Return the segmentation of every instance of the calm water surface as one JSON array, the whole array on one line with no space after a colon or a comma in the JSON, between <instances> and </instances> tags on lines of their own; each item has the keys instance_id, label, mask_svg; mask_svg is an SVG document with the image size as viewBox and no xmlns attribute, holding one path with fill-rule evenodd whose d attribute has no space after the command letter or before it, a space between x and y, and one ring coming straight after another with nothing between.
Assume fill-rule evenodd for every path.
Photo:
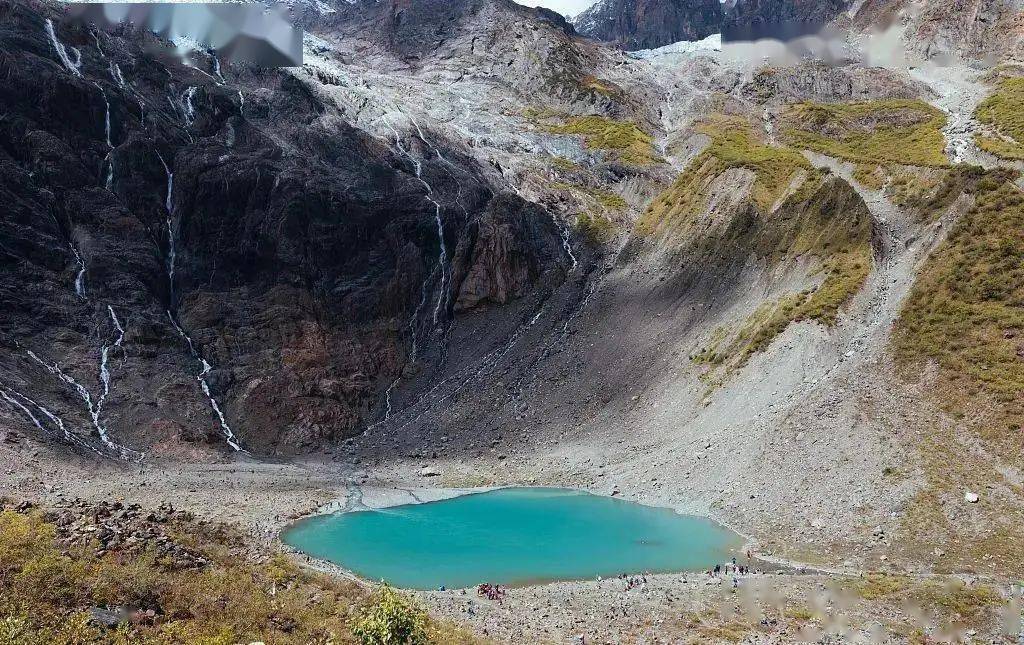
<instances>
[{"instance_id":1,"label":"calm water surface","mask_svg":"<svg viewBox=\"0 0 1024 645\"><path fill-rule=\"evenodd\" d=\"M507 488L428 503L313 517L299 522L286 530L281 538L292 547L315 557L333 562L369 579L386 581L398 587L421 589L464 587L486 582L515 585L643 572L673 572L706 569L726 560L743 542L738 535L705 518L677 514L669 509L652 507L575 490L543 488Z\"/></svg>"}]
</instances>

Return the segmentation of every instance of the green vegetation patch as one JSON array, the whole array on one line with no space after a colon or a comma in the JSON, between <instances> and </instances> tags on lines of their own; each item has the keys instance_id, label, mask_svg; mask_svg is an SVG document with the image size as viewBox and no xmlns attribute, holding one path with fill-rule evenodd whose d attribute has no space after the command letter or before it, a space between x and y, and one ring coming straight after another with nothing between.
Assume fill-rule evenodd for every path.
<instances>
[{"instance_id":1,"label":"green vegetation patch","mask_svg":"<svg viewBox=\"0 0 1024 645\"><path fill-rule=\"evenodd\" d=\"M609 80L603 79L588 74L583 76L580 82L581 86L598 94L600 94L616 101L622 102L625 98L625 93L621 87Z\"/></svg>"},{"instance_id":2,"label":"green vegetation patch","mask_svg":"<svg viewBox=\"0 0 1024 645\"><path fill-rule=\"evenodd\" d=\"M615 225L606 215L590 212L583 212L576 215L576 228L584 235L593 242L598 243L606 242L614 237L616 229Z\"/></svg>"},{"instance_id":3,"label":"green vegetation patch","mask_svg":"<svg viewBox=\"0 0 1024 645\"><path fill-rule=\"evenodd\" d=\"M605 190L561 182L552 183L552 189L580 193L593 200L595 204L608 211L621 211L626 209L628 205L624 198L617 194Z\"/></svg>"},{"instance_id":4,"label":"green vegetation patch","mask_svg":"<svg viewBox=\"0 0 1024 645\"><path fill-rule=\"evenodd\" d=\"M843 306L861 289L871 269L871 218L866 206L853 189L838 177L825 181L826 174L812 166L804 156L790 147L769 145L758 138L751 124L742 118L718 116L699 126L698 131L709 137L710 143L666 191L657 197L639 219L635 230L642 235L661 233L681 239L689 252L714 251L724 248L745 249L775 265L806 255L818 259L819 287L783 296L763 305L737 327L717 329L708 345L691 355L693 361L710 367L703 377L713 383L742 366L794 322L810 320L833 326ZM739 168L754 174L749 201L753 211L742 211L721 230L700 234L698 225L706 215L711 184L727 170Z\"/></svg>"},{"instance_id":5,"label":"green vegetation patch","mask_svg":"<svg viewBox=\"0 0 1024 645\"><path fill-rule=\"evenodd\" d=\"M708 136L712 142L675 181L671 187L656 197L637 223L637 232L646 235L665 230L684 231L706 210L709 184L730 167L751 170L755 175L751 198L757 208L767 215L780 200L795 202L807 198L817 188L822 175L798 152L788 148L768 145L756 137L749 123L741 118L720 116L710 119L697 127L697 131ZM794 182L800 183L794 194L786 196Z\"/></svg>"},{"instance_id":6,"label":"green vegetation patch","mask_svg":"<svg viewBox=\"0 0 1024 645\"><path fill-rule=\"evenodd\" d=\"M1024 78L1004 78L998 83L996 91L980 103L976 109L975 116L980 122L989 126L998 134L997 138L978 134L975 139L982 149L1004 159L1017 160L1024 160Z\"/></svg>"},{"instance_id":7,"label":"green vegetation patch","mask_svg":"<svg viewBox=\"0 0 1024 645\"><path fill-rule=\"evenodd\" d=\"M976 205L958 222L941 248L932 254L919 276L901 312L894 334L894 346L897 358L906 366L918 366L925 360L935 361L956 392L961 392L963 407L977 394L990 398L1002 409L1002 428L991 428L993 432L1020 446L1022 437L1019 429L1024 419L1024 262L1024 193L1012 183L1014 174L1006 171L992 171L973 182Z\"/></svg>"},{"instance_id":8,"label":"green vegetation patch","mask_svg":"<svg viewBox=\"0 0 1024 645\"><path fill-rule=\"evenodd\" d=\"M950 165L945 154L945 141L942 130L946 123L946 117L940 110L919 100L901 100L893 99L837 104L801 103L793 106L783 116L783 132L786 142L796 148L813 150L827 155L865 164L892 163L920 166L941 167Z\"/></svg>"},{"instance_id":9,"label":"green vegetation patch","mask_svg":"<svg viewBox=\"0 0 1024 645\"><path fill-rule=\"evenodd\" d=\"M165 526L173 539L206 562L203 566L184 565L158 548L158 539L141 553L99 548L98 543L58 542L56 527L37 513L25 514L0 510L0 642L15 645L53 645L100 643L229 645L257 641L279 644L365 643L370 644L427 642L470 643L472 639L457 630L430 621L412 601L390 591L370 599L357 584L303 571L281 554L265 557L261 563L250 559L241 540L223 527L172 520ZM125 608L136 613L113 628L90 619L90 609ZM405 640L380 640L380 634L405 635Z\"/></svg>"},{"instance_id":10,"label":"green vegetation patch","mask_svg":"<svg viewBox=\"0 0 1024 645\"><path fill-rule=\"evenodd\" d=\"M663 161L656 153L653 146L653 138L633 122L615 120L597 115L567 117L562 124L546 125L547 131L558 134L581 135L584 139L588 148L607 151L618 161L635 165L652 165Z\"/></svg>"}]
</instances>

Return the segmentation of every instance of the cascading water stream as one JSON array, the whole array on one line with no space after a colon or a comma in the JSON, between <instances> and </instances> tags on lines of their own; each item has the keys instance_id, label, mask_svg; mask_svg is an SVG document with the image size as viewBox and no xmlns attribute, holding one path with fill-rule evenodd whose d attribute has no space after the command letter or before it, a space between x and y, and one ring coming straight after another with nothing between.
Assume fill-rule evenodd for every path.
<instances>
[{"instance_id":1,"label":"cascading water stream","mask_svg":"<svg viewBox=\"0 0 1024 645\"><path fill-rule=\"evenodd\" d=\"M85 277L86 271L86 265L81 255L74 245L69 243L69 246L79 266L79 270L74 283L76 294L81 298L85 299L86 297Z\"/></svg>"},{"instance_id":2,"label":"cascading water stream","mask_svg":"<svg viewBox=\"0 0 1024 645\"><path fill-rule=\"evenodd\" d=\"M552 219L556 226L559 228L561 236L563 248L572 262L570 273L575 271L578 265L578 261L572 249L570 238L570 230L568 225L566 222L555 217L554 213L552 213Z\"/></svg>"},{"instance_id":3,"label":"cascading water stream","mask_svg":"<svg viewBox=\"0 0 1024 645\"><path fill-rule=\"evenodd\" d=\"M107 157L105 159L107 162L108 168L105 183L105 189L109 191L113 191L114 169L114 164L113 155L108 153Z\"/></svg>"},{"instance_id":4,"label":"cascading water stream","mask_svg":"<svg viewBox=\"0 0 1024 645\"><path fill-rule=\"evenodd\" d=\"M157 155L164 168L167 175L167 193L165 203L167 214L166 221L166 225L168 237L168 248L167 267L169 283L169 296L173 301L175 264L176 260L175 237L173 222L173 172L158 151Z\"/></svg>"},{"instance_id":5,"label":"cascading water stream","mask_svg":"<svg viewBox=\"0 0 1024 645\"><path fill-rule=\"evenodd\" d=\"M219 59L215 52L211 52L211 56L213 61L213 68L216 76L219 81L219 84L223 84L226 83L226 80L222 74Z\"/></svg>"},{"instance_id":6,"label":"cascading water stream","mask_svg":"<svg viewBox=\"0 0 1024 645\"><path fill-rule=\"evenodd\" d=\"M7 402L27 416L37 429L44 433L48 434L49 432L44 424L28 406L33 406L45 417L50 421L68 443L87 449L97 454L102 455L100 451L69 431L61 418L54 413L32 399L12 388L0 386L0 398Z\"/></svg>"},{"instance_id":7,"label":"cascading water stream","mask_svg":"<svg viewBox=\"0 0 1024 645\"><path fill-rule=\"evenodd\" d=\"M76 76L83 76L80 70L81 64L81 53L77 48L69 47L75 54L75 60L72 61L65 46L58 39L56 35L54 26L51 19L47 19L45 23L45 28L49 39L63 65Z\"/></svg>"},{"instance_id":8,"label":"cascading water stream","mask_svg":"<svg viewBox=\"0 0 1024 645\"><path fill-rule=\"evenodd\" d=\"M218 419L227 443L236 451L244 452L226 419L218 403L209 388L206 377L213 368L211 364L200 355L191 338L178 323L169 308L166 313L173 327L186 342L191 355L199 361L202 369L196 377L204 394L207 398ZM173 173L161 155L157 151L157 155L165 169L168 178L166 202L167 218L166 222L168 235L168 258L167 263L169 292L173 301L173 289L176 253L173 220Z\"/></svg>"},{"instance_id":9,"label":"cascading water stream","mask_svg":"<svg viewBox=\"0 0 1024 645\"><path fill-rule=\"evenodd\" d=\"M104 345L101 350L101 360L99 368L99 379L103 389L97 401L94 401L88 389L61 369L58 363L48 364L32 351L27 349L27 355L33 360L61 381L74 389L84 403L93 425L103 443L123 460L141 460L145 455L130 449L111 440L106 427L101 418L103 404L109 394L111 380L108 365L110 346ZM108 310L119 335L114 345L119 349L124 337L124 330L114 313L113 308L108 306Z\"/></svg>"},{"instance_id":10,"label":"cascading water stream","mask_svg":"<svg viewBox=\"0 0 1024 645\"><path fill-rule=\"evenodd\" d=\"M199 361L202 369L196 378L208 400L218 419L227 444L237 452L245 452L241 447L235 435L229 425L218 403L210 390L206 377L213 369L212 365L198 352L191 338L178 323L169 309L167 315L173 327L186 342L192 356Z\"/></svg>"},{"instance_id":11,"label":"cascading water stream","mask_svg":"<svg viewBox=\"0 0 1024 645\"><path fill-rule=\"evenodd\" d=\"M110 60L108 68L112 79L120 88L125 89L126 83L119 66L116 62Z\"/></svg>"},{"instance_id":12,"label":"cascading water stream","mask_svg":"<svg viewBox=\"0 0 1024 645\"><path fill-rule=\"evenodd\" d=\"M183 116L187 127L191 127L193 125L195 117L195 108L193 102L193 98L197 89L195 86L190 86L183 94L181 99Z\"/></svg>"},{"instance_id":13,"label":"cascading water stream","mask_svg":"<svg viewBox=\"0 0 1024 645\"><path fill-rule=\"evenodd\" d=\"M447 249L444 236L443 222L441 216L442 207L433 197L433 190L429 183L422 178L422 163L401 145L400 135L387 119L383 119L385 123L392 132L395 138L395 144L401 155L405 156L413 165L416 179L423 185L426 191L426 199L435 206L435 222L437 227L439 243L439 252L438 263L441 273L437 303L434 309L433 318L434 326L438 324L440 313L446 298L447 271L445 265L447 261Z\"/></svg>"}]
</instances>

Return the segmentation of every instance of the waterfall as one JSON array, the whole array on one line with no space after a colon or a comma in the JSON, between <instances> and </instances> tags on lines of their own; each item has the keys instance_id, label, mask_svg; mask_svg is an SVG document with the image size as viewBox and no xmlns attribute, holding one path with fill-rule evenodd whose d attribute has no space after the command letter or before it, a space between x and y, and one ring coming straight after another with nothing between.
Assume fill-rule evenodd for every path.
<instances>
[{"instance_id":1,"label":"waterfall","mask_svg":"<svg viewBox=\"0 0 1024 645\"><path fill-rule=\"evenodd\" d=\"M97 49L101 57L105 59L106 57L101 45L97 32L93 30L90 30L90 34L91 34L94 40Z\"/></svg>"},{"instance_id":2,"label":"waterfall","mask_svg":"<svg viewBox=\"0 0 1024 645\"><path fill-rule=\"evenodd\" d=\"M570 269L570 273L574 271L578 267L578 262L571 245L570 238L570 230L568 224L563 220L556 218L552 212L552 219L556 226L560 229L563 248L571 260L572 264Z\"/></svg>"},{"instance_id":3,"label":"waterfall","mask_svg":"<svg viewBox=\"0 0 1024 645\"><path fill-rule=\"evenodd\" d=\"M169 309L167 315L173 327L186 342L191 355L200 362L201 370L196 377L204 394L207 398L218 419L227 444L237 452L245 452L241 447L227 421L217 401L210 391L206 377L213 369L212 365L198 352L191 338L178 323Z\"/></svg>"},{"instance_id":4,"label":"waterfall","mask_svg":"<svg viewBox=\"0 0 1024 645\"><path fill-rule=\"evenodd\" d=\"M439 247L438 265L441 273L438 298L433 315L433 320L435 327L438 323L440 313L446 298L447 271L445 265L447 261L447 250L444 235L443 222L441 216L441 206L433 197L432 187L422 177L422 163L402 146L399 134L386 118L385 123L395 136L395 144L401 155L405 156L413 165L416 179L424 186L427 200L435 206L435 221L438 233Z\"/></svg>"},{"instance_id":5,"label":"waterfall","mask_svg":"<svg viewBox=\"0 0 1024 645\"><path fill-rule=\"evenodd\" d=\"M109 67L109 72L114 82L117 83L120 88L125 88L126 83L119 66L116 62L110 60Z\"/></svg>"},{"instance_id":6,"label":"waterfall","mask_svg":"<svg viewBox=\"0 0 1024 645\"><path fill-rule=\"evenodd\" d=\"M72 61L65 47L57 38L54 26L51 19L46 19L45 28L50 41L63 65L76 76L83 76L80 70L81 64L81 53L77 48L69 47L75 54L75 61Z\"/></svg>"},{"instance_id":7,"label":"waterfall","mask_svg":"<svg viewBox=\"0 0 1024 645\"><path fill-rule=\"evenodd\" d=\"M12 389L0 387L0 398L22 411L41 432L49 434L47 429L39 419L26 404L33 405L60 430L65 440L73 444L80 444L84 443L68 431L62 419L31 399Z\"/></svg>"},{"instance_id":8,"label":"waterfall","mask_svg":"<svg viewBox=\"0 0 1024 645\"><path fill-rule=\"evenodd\" d=\"M75 390L84 403L93 425L103 443L123 460L141 460L145 455L116 443L110 439L107 429L101 419L102 405L109 391L109 379L105 385L105 389L98 402L94 403L91 395L86 388L61 369L58 363L48 364L29 349L26 354L50 373ZM101 355L100 377L102 383L108 351L105 347Z\"/></svg>"},{"instance_id":9,"label":"waterfall","mask_svg":"<svg viewBox=\"0 0 1024 645\"><path fill-rule=\"evenodd\" d=\"M85 277L86 271L86 265L81 255L75 246L69 243L69 246L79 267L74 284L76 293L79 297L85 299L86 297Z\"/></svg>"},{"instance_id":10,"label":"waterfall","mask_svg":"<svg viewBox=\"0 0 1024 645\"><path fill-rule=\"evenodd\" d=\"M193 104L193 98L198 87L192 86L187 89L183 94L181 100L184 119L187 127L191 127L193 125L195 118L195 108Z\"/></svg>"},{"instance_id":11,"label":"waterfall","mask_svg":"<svg viewBox=\"0 0 1024 645\"><path fill-rule=\"evenodd\" d=\"M107 146L112 149L113 147L111 140L111 130L110 107L109 101L104 89L98 83L94 82L93 83L100 91L105 104L105 137Z\"/></svg>"},{"instance_id":12,"label":"waterfall","mask_svg":"<svg viewBox=\"0 0 1024 645\"><path fill-rule=\"evenodd\" d=\"M158 157L165 169L167 176L167 194L165 204L167 214L166 221L166 225L168 236L168 251L167 266L169 282L169 292L173 297L173 288L176 256L174 226L173 225L173 173L158 151L157 154Z\"/></svg>"},{"instance_id":13,"label":"waterfall","mask_svg":"<svg viewBox=\"0 0 1024 645\"><path fill-rule=\"evenodd\" d=\"M211 51L211 55L213 62L213 68L216 76L219 80L219 84L224 84L226 81L222 74L219 59L215 52Z\"/></svg>"},{"instance_id":14,"label":"waterfall","mask_svg":"<svg viewBox=\"0 0 1024 645\"><path fill-rule=\"evenodd\" d=\"M111 384L111 375L108 366L109 353L111 348L120 349L125 335L125 331L120 323L112 306L108 305L108 310L112 323L119 335L112 346L104 344L101 349L100 378L103 390L97 403L97 409L101 410L104 403L109 393Z\"/></svg>"},{"instance_id":15,"label":"waterfall","mask_svg":"<svg viewBox=\"0 0 1024 645\"><path fill-rule=\"evenodd\" d=\"M440 245L438 263L441 269L441 278L437 303L434 310L433 319L435 326L438 324L439 314L446 298L446 288L447 274L445 268L445 264L447 260L447 251L444 239L444 234L443 225L441 217L441 207L439 203L428 197L435 207L435 219Z\"/></svg>"},{"instance_id":16,"label":"waterfall","mask_svg":"<svg viewBox=\"0 0 1024 645\"><path fill-rule=\"evenodd\" d=\"M238 95L240 103L239 104L239 114L244 117L244 105L245 101L244 96L241 90L242 89L238 89Z\"/></svg>"},{"instance_id":17,"label":"waterfall","mask_svg":"<svg viewBox=\"0 0 1024 645\"><path fill-rule=\"evenodd\" d=\"M114 167L113 156L109 152L105 159L108 163L107 172L105 183L106 190L111 191L113 190L112 186L114 177Z\"/></svg>"},{"instance_id":18,"label":"waterfall","mask_svg":"<svg viewBox=\"0 0 1024 645\"><path fill-rule=\"evenodd\" d=\"M55 426L67 443L84 448L102 456L101 452L78 436L70 432L61 418L51 411L37 402L14 389L0 386L0 399L4 400L24 413L35 426L43 433L48 433L46 427L28 406L33 406Z\"/></svg>"}]
</instances>

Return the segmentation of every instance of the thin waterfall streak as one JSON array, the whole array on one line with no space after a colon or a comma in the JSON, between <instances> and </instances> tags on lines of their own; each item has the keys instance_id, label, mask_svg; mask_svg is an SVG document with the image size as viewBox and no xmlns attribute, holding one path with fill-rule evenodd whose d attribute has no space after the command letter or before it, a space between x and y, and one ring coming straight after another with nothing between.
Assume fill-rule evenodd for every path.
<instances>
[{"instance_id":1,"label":"thin waterfall streak","mask_svg":"<svg viewBox=\"0 0 1024 645\"><path fill-rule=\"evenodd\" d=\"M439 316L446 299L446 278L447 274L445 266L447 259L447 251L444 236L443 223L441 217L441 208L440 204L432 199L429 200L435 205L435 218L440 246L438 262L441 272L438 298L433 315L433 321L435 326L438 324Z\"/></svg>"},{"instance_id":2,"label":"thin waterfall streak","mask_svg":"<svg viewBox=\"0 0 1024 645\"><path fill-rule=\"evenodd\" d=\"M169 284L169 296L173 302L174 284L174 278L176 258L175 235L173 223L173 189L174 185L173 181L174 175L170 168L157 150L157 155L165 169L167 176L167 192L165 206L167 212L166 221L166 226L168 238L168 245L167 268Z\"/></svg>"},{"instance_id":3,"label":"thin waterfall streak","mask_svg":"<svg viewBox=\"0 0 1024 645\"><path fill-rule=\"evenodd\" d=\"M570 273L576 270L578 265L578 261L573 251L571 244L569 227L567 223L555 217L554 213L552 212L552 219L556 226L560 229L563 248L571 260L572 264L570 269Z\"/></svg>"},{"instance_id":4,"label":"thin waterfall streak","mask_svg":"<svg viewBox=\"0 0 1024 645\"><path fill-rule=\"evenodd\" d=\"M117 83L120 88L124 88L126 84L119 66L116 62L110 61L108 68L111 76L114 82Z\"/></svg>"},{"instance_id":5,"label":"thin waterfall streak","mask_svg":"<svg viewBox=\"0 0 1024 645\"><path fill-rule=\"evenodd\" d=\"M98 455L104 456L99 450L82 439L70 432L61 418L37 402L14 389L0 387L0 397L16 406L26 414L37 428L43 432L48 433L47 429L33 413L23 403L13 399L12 394L23 402L33 406L57 428L67 443L87 449Z\"/></svg>"},{"instance_id":6,"label":"thin waterfall streak","mask_svg":"<svg viewBox=\"0 0 1024 645\"><path fill-rule=\"evenodd\" d=\"M114 169L114 165L113 158L112 154L108 154L106 158L108 168L105 183L105 189L112 192L113 190Z\"/></svg>"},{"instance_id":7,"label":"thin waterfall streak","mask_svg":"<svg viewBox=\"0 0 1024 645\"><path fill-rule=\"evenodd\" d=\"M214 71L216 76L219 80L219 84L223 84L227 81L222 74L219 59L216 53L211 53L213 64Z\"/></svg>"},{"instance_id":8,"label":"thin waterfall streak","mask_svg":"<svg viewBox=\"0 0 1024 645\"><path fill-rule=\"evenodd\" d=\"M10 396L5 388L0 388L0 398L16 408L21 410L41 432L47 432L45 428L33 412L19 401Z\"/></svg>"},{"instance_id":9,"label":"thin waterfall streak","mask_svg":"<svg viewBox=\"0 0 1024 645\"><path fill-rule=\"evenodd\" d=\"M240 445L236 436L227 421L222 409L210 389L206 377L213 370L213 366L198 352L191 338L177 322L169 309L167 315L173 327L186 342L191 355L200 362L201 370L196 377L204 394L207 398L220 424L226 443L237 452L248 453Z\"/></svg>"},{"instance_id":10,"label":"thin waterfall streak","mask_svg":"<svg viewBox=\"0 0 1024 645\"><path fill-rule=\"evenodd\" d=\"M106 59L106 56L101 46L98 36L97 32L93 30L90 30L90 34L91 34L94 40L97 49L99 53L102 58Z\"/></svg>"},{"instance_id":11,"label":"thin waterfall streak","mask_svg":"<svg viewBox=\"0 0 1024 645\"><path fill-rule=\"evenodd\" d=\"M58 363L48 364L32 351L27 349L27 355L61 381L74 389L85 404L93 425L103 443L123 460L135 459L141 461L144 457L143 453L130 449L111 440L107 430L100 417L102 410L102 402L105 398L106 392L101 397L99 403L95 403L89 391L76 380L61 369ZM101 373L100 377L102 382L105 364L101 362ZM107 352L105 347L101 354L101 361L106 357Z\"/></svg>"},{"instance_id":12,"label":"thin waterfall streak","mask_svg":"<svg viewBox=\"0 0 1024 645\"><path fill-rule=\"evenodd\" d=\"M54 26L51 19L47 19L45 23L45 28L50 41L54 48L60 60L66 68L75 75L81 77L82 74L80 70L81 64L81 53L77 48L69 47L76 54L76 60L72 61L64 44L59 41L56 35Z\"/></svg>"},{"instance_id":13,"label":"thin waterfall streak","mask_svg":"<svg viewBox=\"0 0 1024 645\"><path fill-rule=\"evenodd\" d=\"M433 190L429 183L422 178L422 162L411 154L401 143L401 139L397 130L393 127L388 119L384 118L384 122L394 135L396 148L414 165L416 179L423 185L426 191L426 199L435 206L435 221L437 228L439 247L438 263L441 273L438 298L433 314L433 325L438 324L441 311L446 299L447 272L445 266L447 259L447 250L444 235L443 221L441 217L441 205L433 197ZM420 137L426 145L429 145L420 132ZM415 125L418 132L419 126Z\"/></svg>"},{"instance_id":14,"label":"thin waterfall streak","mask_svg":"<svg viewBox=\"0 0 1024 645\"><path fill-rule=\"evenodd\" d=\"M79 266L79 270L74 283L76 293L81 299L86 299L86 288L85 283L86 265L81 255L75 246L69 243L69 246Z\"/></svg>"}]
</instances>

